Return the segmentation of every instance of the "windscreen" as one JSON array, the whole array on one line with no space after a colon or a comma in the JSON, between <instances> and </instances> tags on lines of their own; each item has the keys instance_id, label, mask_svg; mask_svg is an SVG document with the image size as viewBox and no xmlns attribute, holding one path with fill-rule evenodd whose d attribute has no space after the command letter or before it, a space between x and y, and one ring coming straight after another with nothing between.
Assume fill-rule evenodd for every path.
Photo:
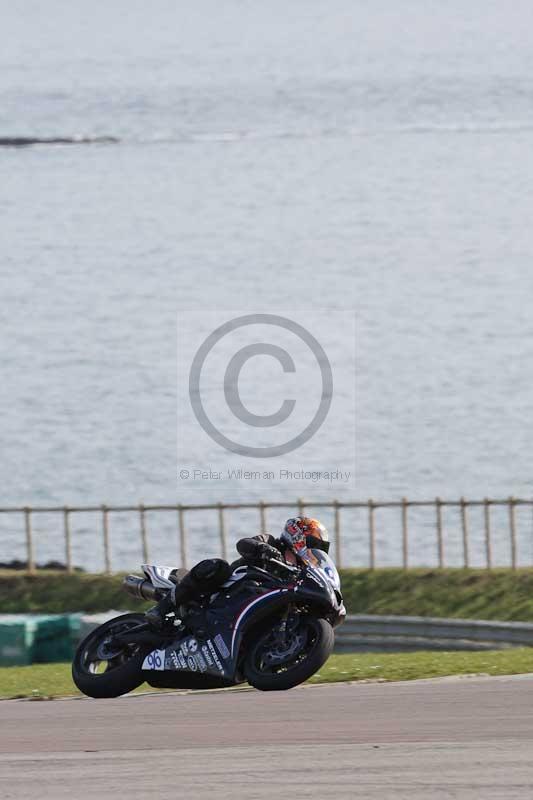
<instances>
[{"instance_id":1,"label":"windscreen","mask_svg":"<svg viewBox=\"0 0 533 800\"><path fill-rule=\"evenodd\" d=\"M310 549L308 548L300 557L306 564L322 571L335 589L340 589L340 578L333 561L324 551L317 549Z\"/></svg>"}]
</instances>

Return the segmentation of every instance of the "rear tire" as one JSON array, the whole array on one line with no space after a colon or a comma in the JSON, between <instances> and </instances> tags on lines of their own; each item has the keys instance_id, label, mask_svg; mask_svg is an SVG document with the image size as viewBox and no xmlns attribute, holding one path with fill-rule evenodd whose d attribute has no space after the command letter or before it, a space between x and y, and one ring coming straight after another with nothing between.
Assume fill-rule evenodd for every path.
<instances>
[{"instance_id":1,"label":"rear tire","mask_svg":"<svg viewBox=\"0 0 533 800\"><path fill-rule=\"evenodd\" d=\"M144 659L152 648L147 645L127 645L113 657L108 659L99 656L105 653L105 640L118 630L122 632L145 621L143 614L123 614L107 622L92 631L88 635L79 645L74 656L72 667L72 677L75 684L82 693L93 698L112 698L128 693L142 684L145 679L141 670ZM107 663L105 671L99 673L94 670L102 663Z\"/></svg>"},{"instance_id":2,"label":"rear tire","mask_svg":"<svg viewBox=\"0 0 533 800\"><path fill-rule=\"evenodd\" d=\"M302 624L306 627L307 637L311 639L311 644L303 659L298 653L299 660L280 665L280 671L266 671L262 664L262 657L267 647L267 641L270 635L270 631L262 633L251 645L244 666L244 673L248 683L259 690L266 691L287 690L306 681L322 667L329 657L333 649L334 641L334 634L332 626L327 620L308 617L302 620Z\"/></svg>"}]
</instances>

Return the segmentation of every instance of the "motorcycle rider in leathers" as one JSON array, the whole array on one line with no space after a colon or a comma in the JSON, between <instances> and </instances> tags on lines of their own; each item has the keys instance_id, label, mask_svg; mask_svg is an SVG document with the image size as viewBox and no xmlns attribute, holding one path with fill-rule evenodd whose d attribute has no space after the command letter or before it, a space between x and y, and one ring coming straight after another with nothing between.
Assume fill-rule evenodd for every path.
<instances>
[{"instance_id":1,"label":"motorcycle rider in leathers","mask_svg":"<svg viewBox=\"0 0 533 800\"><path fill-rule=\"evenodd\" d=\"M236 567L245 564L261 564L271 559L276 559L292 565L297 563L297 554L308 548L321 549L327 553L330 545L327 529L318 520L307 517L297 517L288 519L279 538L269 534L262 534L241 539L235 545L242 559L230 564L226 560L217 558L202 560L193 567L158 605L147 613L147 617L155 627L161 627L166 614L176 610L203 594L214 593L228 580Z\"/></svg>"}]
</instances>

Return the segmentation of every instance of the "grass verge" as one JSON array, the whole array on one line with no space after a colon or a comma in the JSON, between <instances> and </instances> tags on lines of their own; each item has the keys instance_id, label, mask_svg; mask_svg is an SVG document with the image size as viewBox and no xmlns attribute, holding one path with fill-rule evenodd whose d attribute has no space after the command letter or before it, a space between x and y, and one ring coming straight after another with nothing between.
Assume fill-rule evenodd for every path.
<instances>
[{"instance_id":1,"label":"grass verge","mask_svg":"<svg viewBox=\"0 0 533 800\"><path fill-rule=\"evenodd\" d=\"M322 669L310 680L312 684L375 679L394 681L471 674L506 675L533 672L533 648L517 648L507 650L476 652L428 652L384 654L376 653L333 655ZM69 664L37 664L29 666L0 668L0 698L31 697L42 699L80 694L72 683ZM138 691L152 690L146 683Z\"/></svg>"},{"instance_id":2,"label":"grass verge","mask_svg":"<svg viewBox=\"0 0 533 800\"><path fill-rule=\"evenodd\" d=\"M390 614L506 620L533 620L533 569L502 569L489 571L480 569L413 570L389 569L364 570L360 569L342 570L341 575L344 598L349 613ZM83 611L92 612L126 609L133 610L147 606L124 592L121 587L122 575L68 574L41 570L35 575L5 570L0 572L0 613L57 613Z\"/></svg>"},{"instance_id":3,"label":"grass verge","mask_svg":"<svg viewBox=\"0 0 533 800\"><path fill-rule=\"evenodd\" d=\"M112 609L121 610L135 610L149 607L150 604L137 600L123 590L121 586L123 575L104 575L56 572L43 570L31 575L27 573L4 570L0 572L0 613L64 613L82 611L89 613L95 613Z\"/></svg>"},{"instance_id":4,"label":"grass verge","mask_svg":"<svg viewBox=\"0 0 533 800\"><path fill-rule=\"evenodd\" d=\"M396 681L470 674L507 675L533 672L533 648L511 648L513 649L472 652L447 652L423 651L412 653L384 653L346 654L333 655L326 664L309 682L316 683L378 679L386 681Z\"/></svg>"},{"instance_id":5,"label":"grass verge","mask_svg":"<svg viewBox=\"0 0 533 800\"><path fill-rule=\"evenodd\" d=\"M411 569L343 570L341 574L343 595L349 613L382 614L520 621L533 620L533 569L527 568L514 570L502 568L489 571L482 569L447 569L443 570Z\"/></svg>"}]
</instances>

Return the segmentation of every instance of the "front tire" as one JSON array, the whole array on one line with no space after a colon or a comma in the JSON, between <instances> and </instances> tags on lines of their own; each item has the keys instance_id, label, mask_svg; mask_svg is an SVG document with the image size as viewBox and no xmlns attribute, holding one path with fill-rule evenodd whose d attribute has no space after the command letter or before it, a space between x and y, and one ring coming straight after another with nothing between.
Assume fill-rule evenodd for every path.
<instances>
[{"instance_id":1,"label":"front tire","mask_svg":"<svg viewBox=\"0 0 533 800\"><path fill-rule=\"evenodd\" d=\"M77 648L72 665L72 677L75 684L82 693L93 698L110 698L119 696L132 691L145 681L141 670L143 661L151 648L147 645L127 644L114 647L111 640L114 633L122 633L144 622L144 615L132 613L122 615L107 622L90 632Z\"/></svg>"},{"instance_id":2,"label":"front tire","mask_svg":"<svg viewBox=\"0 0 533 800\"><path fill-rule=\"evenodd\" d=\"M258 689L264 691L287 690L306 681L322 667L329 657L333 649L334 641L334 634L332 626L327 620L310 617L302 618L301 624L298 629L300 635L305 635L306 642L304 647L293 659L279 663L269 663L269 641L271 637L271 630L264 632L252 643L244 664L244 674L249 684Z\"/></svg>"}]
</instances>

